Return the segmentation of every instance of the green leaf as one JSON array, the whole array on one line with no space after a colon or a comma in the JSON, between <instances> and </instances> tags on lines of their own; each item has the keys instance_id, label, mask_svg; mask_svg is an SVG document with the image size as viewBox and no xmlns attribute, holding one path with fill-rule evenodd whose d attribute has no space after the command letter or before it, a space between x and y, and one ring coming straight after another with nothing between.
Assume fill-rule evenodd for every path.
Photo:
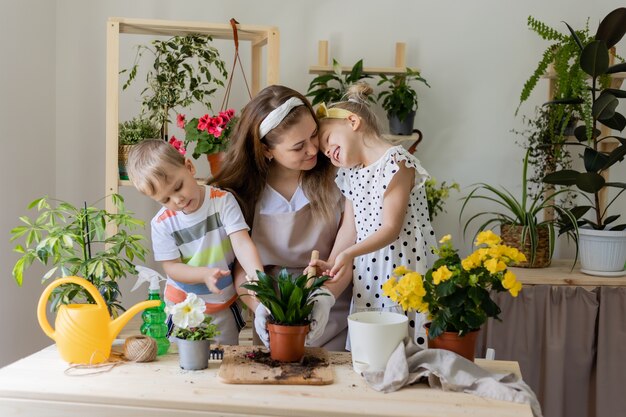
<instances>
[{"instance_id":1,"label":"green leaf","mask_svg":"<svg viewBox=\"0 0 626 417\"><path fill-rule=\"evenodd\" d=\"M575 170L566 169L558 171L546 175L543 179L544 182L550 184L569 186L576 184L578 177L581 174Z\"/></svg>"},{"instance_id":2,"label":"green leaf","mask_svg":"<svg viewBox=\"0 0 626 417\"><path fill-rule=\"evenodd\" d=\"M594 172L588 172L586 173L580 173L577 178L576 183L577 187L583 191L590 193L595 193L599 191L605 184L605 179L601 175Z\"/></svg>"},{"instance_id":3,"label":"green leaf","mask_svg":"<svg viewBox=\"0 0 626 417\"><path fill-rule=\"evenodd\" d=\"M602 124L612 129L620 131L624 130L626 126L626 118L621 114L615 111L611 118L597 120Z\"/></svg>"},{"instance_id":4,"label":"green leaf","mask_svg":"<svg viewBox=\"0 0 626 417\"><path fill-rule=\"evenodd\" d=\"M587 172L598 172L602 170L606 165L608 161L608 156L602 153L597 151L590 147L586 147L584 151L584 162L585 168Z\"/></svg>"},{"instance_id":5,"label":"green leaf","mask_svg":"<svg viewBox=\"0 0 626 417\"><path fill-rule=\"evenodd\" d=\"M616 64L608 68L605 73L608 74L613 74L622 72L626 72L626 62L621 62L623 63ZM622 96L618 96L622 98L624 97ZM613 89L608 89L611 90ZM623 90L618 90L621 91Z\"/></svg>"},{"instance_id":6,"label":"green leaf","mask_svg":"<svg viewBox=\"0 0 626 417\"><path fill-rule=\"evenodd\" d=\"M581 53L580 62L581 69L593 78L596 78L605 73L609 65L609 55L607 45L602 41L597 40L589 43L585 46Z\"/></svg>"},{"instance_id":7,"label":"green leaf","mask_svg":"<svg viewBox=\"0 0 626 417\"><path fill-rule=\"evenodd\" d=\"M626 32L626 8L621 7L614 10L607 15L601 22L598 27L595 37L596 40L604 42L609 49L620 41Z\"/></svg>"},{"instance_id":8,"label":"green leaf","mask_svg":"<svg viewBox=\"0 0 626 417\"><path fill-rule=\"evenodd\" d=\"M592 105L592 115L598 119L603 120L612 118L619 103L618 99L609 93L602 93Z\"/></svg>"}]
</instances>

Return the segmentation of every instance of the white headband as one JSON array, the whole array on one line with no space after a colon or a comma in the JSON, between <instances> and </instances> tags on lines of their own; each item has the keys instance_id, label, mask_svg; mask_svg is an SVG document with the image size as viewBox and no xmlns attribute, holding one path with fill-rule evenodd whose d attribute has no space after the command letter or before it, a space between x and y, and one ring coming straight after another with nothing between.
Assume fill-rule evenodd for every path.
<instances>
[{"instance_id":1,"label":"white headband","mask_svg":"<svg viewBox=\"0 0 626 417\"><path fill-rule=\"evenodd\" d=\"M261 138L265 137L270 131L279 125L290 111L294 108L299 106L304 105L303 101L297 97L292 97L286 101L278 107L270 112L264 119L260 125L259 129L260 137Z\"/></svg>"}]
</instances>

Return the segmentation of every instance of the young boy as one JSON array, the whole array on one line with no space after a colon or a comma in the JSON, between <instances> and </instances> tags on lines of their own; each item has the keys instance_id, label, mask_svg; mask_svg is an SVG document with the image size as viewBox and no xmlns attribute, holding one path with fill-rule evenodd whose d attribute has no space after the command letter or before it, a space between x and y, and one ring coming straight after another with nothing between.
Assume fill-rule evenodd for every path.
<instances>
[{"instance_id":1,"label":"young boy","mask_svg":"<svg viewBox=\"0 0 626 417\"><path fill-rule=\"evenodd\" d=\"M151 222L153 249L155 260L161 261L168 278L164 295L165 301L169 305L183 301L189 291L195 293L206 302L205 314L211 314L221 333L215 341L224 344L238 344L238 334L244 324L238 304L236 288L242 283L233 283L231 272L236 257L248 276L256 276L256 270L263 270L257 250L248 233L249 228L235 199L230 193L208 185L199 185L194 178L196 171L192 161L183 157L173 146L162 140L146 140L133 147L128 159L128 171L130 179L138 190L163 205Z\"/></svg>"}]
</instances>

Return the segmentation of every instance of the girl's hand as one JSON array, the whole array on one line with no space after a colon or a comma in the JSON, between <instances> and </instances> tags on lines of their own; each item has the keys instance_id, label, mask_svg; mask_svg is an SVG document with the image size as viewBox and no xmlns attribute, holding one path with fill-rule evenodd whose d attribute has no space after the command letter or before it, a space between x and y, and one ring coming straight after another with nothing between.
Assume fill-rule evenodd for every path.
<instances>
[{"instance_id":1,"label":"girl's hand","mask_svg":"<svg viewBox=\"0 0 626 417\"><path fill-rule=\"evenodd\" d=\"M349 254L345 251L342 251L337 257L333 266L330 271L330 276L334 277L337 275L343 275L347 271L352 269L354 257Z\"/></svg>"},{"instance_id":2,"label":"girl's hand","mask_svg":"<svg viewBox=\"0 0 626 417\"><path fill-rule=\"evenodd\" d=\"M221 270L214 268L209 268L207 273L204 277L204 282L211 292L216 294L220 294L223 292L217 286L217 282L224 277L230 275L230 270Z\"/></svg>"},{"instance_id":3,"label":"girl's hand","mask_svg":"<svg viewBox=\"0 0 626 417\"><path fill-rule=\"evenodd\" d=\"M316 275L321 276L319 275L324 275L333 276L331 275L330 274L330 269L332 268L332 264L327 261L326 261L318 259L309 263L308 267L304 270L303 274L307 275L310 267L314 267L317 271Z\"/></svg>"}]
</instances>

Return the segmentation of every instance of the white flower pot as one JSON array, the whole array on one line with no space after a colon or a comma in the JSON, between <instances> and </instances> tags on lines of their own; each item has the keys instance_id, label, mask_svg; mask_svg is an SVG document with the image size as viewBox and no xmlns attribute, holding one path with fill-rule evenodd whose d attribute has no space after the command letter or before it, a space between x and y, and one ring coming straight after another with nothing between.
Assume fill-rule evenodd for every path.
<instances>
[{"instance_id":1,"label":"white flower pot","mask_svg":"<svg viewBox=\"0 0 626 417\"><path fill-rule=\"evenodd\" d=\"M581 228L579 231L579 256L581 264L581 272L591 275L606 276L620 276L626 274L625 268L626 258L626 231L612 231Z\"/></svg>"}]
</instances>

